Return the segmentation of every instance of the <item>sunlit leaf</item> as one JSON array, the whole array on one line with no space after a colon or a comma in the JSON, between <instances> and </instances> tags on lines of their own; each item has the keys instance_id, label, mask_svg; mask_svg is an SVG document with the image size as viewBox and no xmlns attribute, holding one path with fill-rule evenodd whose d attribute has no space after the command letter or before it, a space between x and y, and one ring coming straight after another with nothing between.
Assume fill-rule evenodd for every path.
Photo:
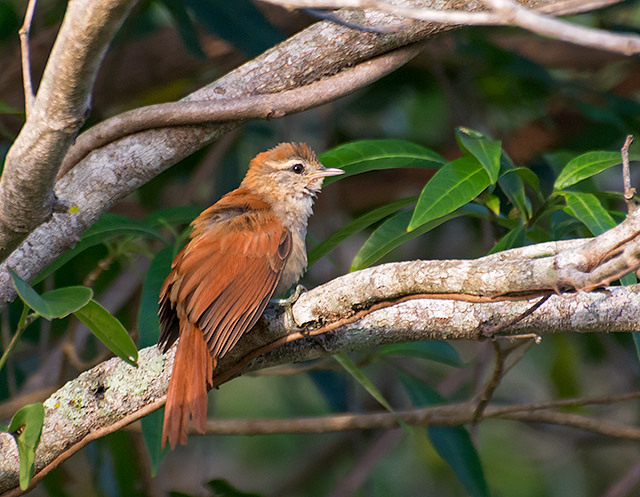
<instances>
[{"instance_id":1,"label":"sunlit leaf","mask_svg":"<svg viewBox=\"0 0 640 497\"><path fill-rule=\"evenodd\" d=\"M597 236L614 227L616 224L612 217L602 205L595 195L589 193L564 191L562 194L566 202L566 206L565 211L579 220L590 230L592 234Z\"/></svg>"},{"instance_id":2,"label":"sunlit leaf","mask_svg":"<svg viewBox=\"0 0 640 497\"><path fill-rule=\"evenodd\" d=\"M401 168L438 168L445 164L446 160L431 150L411 142L400 140L364 140L338 146L320 155L319 160L327 167L336 167L344 170L345 174L339 176L329 177L324 180L325 185L352 175L375 170Z\"/></svg>"},{"instance_id":3,"label":"sunlit leaf","mask_svg":"<svg viewBox=\"0 0 640 497\"><path fill-rule=\"evenodd\" d=\"M365 229L375 223L396 212L400 209L416 201L418 197L412 197L394 202L375 209L355 219L334 233L332 235L309 252L308 257L308 265L311 266L318 260L336 247L347 238Z\"/></svg>"},{"instance_id":4,"label":"sunlit leaf","mask_svg":"<svg viewBox=\"0 0 640 497\"><path fill-rule=\"evenodd\" d=\"M591 151L583 154L571 160L567 164L562 170L554 183L554 190L562 190L570 186L599 173L613 166L621 164L621 156L619 152L601 151ZM638 160L638 156L630 156L630 160Z\"/></svg>"},{"instance_id":5,"label":"sunlit leaf","mask_svg":"<svg viewBox=\"0 0 640 497\"><path fill-rule=\"evenodd\" d=\"M474 157L484 168L490 179L490 183L493 184L497 181L500 169L500 159L502 152L500 141L492 140L478 132L465 128L460 128L456 130L456 139L462 151L468 156Z\"/></svg>"},{"instance_id":6,"label":"sunlit leaf","mask_svg":"<svg viewBox=\"0 0 640 497\"><path fill-rule=\"evenodd\" d=\"M446 215L474 199L492 183L485 169L476 159L469 157L464 157L444 165L425 186L419 198L407 230L411 231L428 222Z\"/></svg>"},{"instance_id":7,"label":"sunlit leaf","mask_svg":"<svg viewBox=\"0 0 640 497\"><path fill-rule=\"evenodd\" d=\"M33 463L34 465L35 452L40 442L44 420L44 407L42 403L34 403L23 407L14 415L7 430L13 435L17 442L20 464L20 489L25 490L29 485L34 472Z\"/></svg>"},{"instance_id":8,"label":"sunlit leaf","mask_svg":"<svg viewBox=\"0 0 640 497\"><path fill-rule=\"evenodd\" d=\"M73 313L110 351L133 366L137 366L138 351L133 341L120 321L93 299L82 308Z\"/></svg>"},{"instance_id":9,"label":"sunlit leaf","mask_svg":"<svg viewBox=\"0 0 640 497\"><path fill-rule=\"evenodd\" d=\"M412 212L401 212L390 218L377 228L365 242L352 261L350 270L354 271L368 267L402 244L435 228L447 221L462 216L487 217L488 211L484 206L469 204L447 215L424 224L412 231L407 232L407 226L412 216Z\"/></svg>"}]
</instances>

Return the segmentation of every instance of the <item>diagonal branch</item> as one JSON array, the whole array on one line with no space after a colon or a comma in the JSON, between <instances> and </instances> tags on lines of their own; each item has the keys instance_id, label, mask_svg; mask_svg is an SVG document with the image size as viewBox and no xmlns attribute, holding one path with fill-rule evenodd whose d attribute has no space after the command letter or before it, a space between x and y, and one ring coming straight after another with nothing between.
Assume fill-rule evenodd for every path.
<instances>
[{"instance_id":1,"label":"diagonal branch","mask_svg":"<svg viewBox=\"0 0 640 497\"><path fill-rule=\"evenodd\" d=\"M97 2L89 0L78 0L70 3L43 75L36 98L30 106L28 118L19 135L7 155L0 184L0 259L4 260L35 227L49 219L58 206L53 187L58 168L70 144L88 115L92 88L98 68L110 42L134 4L136 0L112 0Z\"/></svg>"}]
</instances>

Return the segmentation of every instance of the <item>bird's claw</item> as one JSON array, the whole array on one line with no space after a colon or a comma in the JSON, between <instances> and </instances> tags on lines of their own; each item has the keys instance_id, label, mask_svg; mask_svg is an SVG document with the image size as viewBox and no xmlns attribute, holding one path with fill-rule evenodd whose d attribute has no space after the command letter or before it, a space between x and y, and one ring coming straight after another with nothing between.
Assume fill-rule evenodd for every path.
<instances>
[{"instance_id":1,"label":"bird's claw","mask_svg":"<svg viewBox=\"0 0 640 497\"><path fill-rule=\"evenodd\" d=\"M293 315L292 307L298 299L302 293L306 292L307 290L304 286L299 284L296 287L294 291L289 297L281 299L271 299L270 301L275 304L279 305L284 308L285 314L285 328L290 332L299 332L303 330L297 324Z\"/></svg>"}]
</instances>

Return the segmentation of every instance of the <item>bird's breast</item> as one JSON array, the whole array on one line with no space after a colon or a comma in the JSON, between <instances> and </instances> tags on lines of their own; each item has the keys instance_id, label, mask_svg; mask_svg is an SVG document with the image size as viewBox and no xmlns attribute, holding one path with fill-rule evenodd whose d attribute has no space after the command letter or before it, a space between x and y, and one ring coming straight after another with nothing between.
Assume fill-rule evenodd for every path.
<instances>
[{"instance_id":1,"label":"bird's breast","mask_svg":"<svg viewBox=\"0 0 640 497\"><path fill-rule=\"evenodd\" d=\"M292 245L290 254L284 266L280 280L275 292L276 295L284 293L295 283L302 277L307 265L307 257L305 245L306 225L303 234L299 231L292 232Z\"/></svg>"}]
</instances>

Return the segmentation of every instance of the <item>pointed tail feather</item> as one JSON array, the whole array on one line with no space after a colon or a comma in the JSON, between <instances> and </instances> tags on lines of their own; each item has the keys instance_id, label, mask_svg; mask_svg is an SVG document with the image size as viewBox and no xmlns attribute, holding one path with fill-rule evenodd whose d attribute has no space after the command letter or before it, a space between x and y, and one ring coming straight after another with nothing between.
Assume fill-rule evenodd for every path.
<instances>
[{"instance_id":1,"label":"pointed tail feather","mask_svg":"<svg viewBox=\"0 0 640 497\"><path fill-rule=\"evenodd\" d=\"M185 327L181 331L166 399L162 438L162 449L169 443L172 449L179 443L184 445L187 441L187 431L190 417L192 418L195 429L201 433L206 430L207 408L207 384L212 385L212 372L215 361L210 355L202 333L196 326L187 322Z\"/></svg>"}]
</instances>

